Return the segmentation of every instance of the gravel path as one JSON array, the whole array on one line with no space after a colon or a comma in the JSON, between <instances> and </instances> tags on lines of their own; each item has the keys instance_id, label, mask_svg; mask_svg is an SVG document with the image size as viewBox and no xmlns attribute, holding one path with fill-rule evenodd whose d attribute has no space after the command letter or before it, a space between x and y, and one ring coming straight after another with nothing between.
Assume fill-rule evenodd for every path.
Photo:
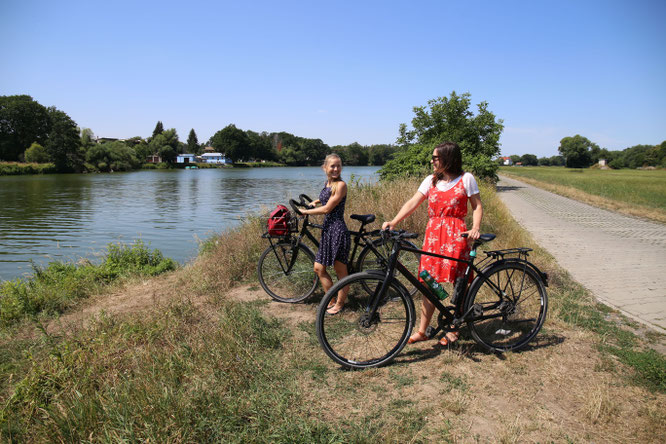
<instances>
[{"instance_id":1,"label":"gravel path","mask_svg":"<svg viewBox=\"0 0 666 444\"><path fill-rule=\"evenodd\" d=\"M662 332L666 332L666 226L634 218L594 207L535 187L502 175L498 187L498 194L518 222L532 234L536 241L553 255L560 265L570 273L574 279L590 290L599 300L644 323Z\"/></svg>"}]
</instances>

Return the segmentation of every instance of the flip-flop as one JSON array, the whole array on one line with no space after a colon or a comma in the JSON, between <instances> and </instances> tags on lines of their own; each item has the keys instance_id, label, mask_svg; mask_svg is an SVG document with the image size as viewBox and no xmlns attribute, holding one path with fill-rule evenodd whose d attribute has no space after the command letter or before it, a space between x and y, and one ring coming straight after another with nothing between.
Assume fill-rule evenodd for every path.
<instances>
[{"instance_id":1,"label":"flip-flop","mask_svg":"<svg viewBox=\"0 0 666 444\"><path fill-rule=\"evenodd\" d=\"M428 340L429 339L425 333L422 333L418 331L415 333L409 338L407 344L411 344Z\"/></svg>"},{"instance_id":2,"label":"flip-flop","mask_svg":"<svg viewBox=\"0 0 666 444\"><path fill-rule=\"evenodd\" d=\"M338 310L339 311L331 312L330 310L335 307L333 307L329 309L327 309L326 314L329 316L334 316L340 313L344 310L344 305L343 307Z\"/></svg>"},{"instance_id":3,"label":"flip-flop","mask_svg":"<svg viewBox=\"0 0 666 444\"><path fill-rule=\"evenodd\" d=\"M456 342L459 338L459 334L455 332L448 332L440 339L439 344L443 346L447 346ZM452 337L454 338L456 339L452 339ZM448 336L451 335L453 336Z\"/></svg>"}]
</instances>

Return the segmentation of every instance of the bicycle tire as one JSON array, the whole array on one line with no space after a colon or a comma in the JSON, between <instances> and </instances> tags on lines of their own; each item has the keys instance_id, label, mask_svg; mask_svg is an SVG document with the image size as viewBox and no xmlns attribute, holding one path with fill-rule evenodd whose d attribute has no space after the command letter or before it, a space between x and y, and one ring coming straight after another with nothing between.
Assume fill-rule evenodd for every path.
<instances>
[{"instance_id":1,"label":"bicycle tire","mask_svg":"<svg viewBox=\"0 0 666 444\"><path fill-rule=\"evenodd\" d=\"M260 257L257 270L259 281L263 289L275 300L286 303L297 303L305 300L312 296L317 286L317 277L314 271L314 254L308 247L301 243L293 247L290 242L280 242L267 247ZM295 250L297 255L296 262L288 273L284 272L276 254L280 256L283 265L290 260Z\"/></svg>"},{"instance_id":2,"label":"bicycle tire","mask_svg":"<svg viewBox=\"0 0 666 444\"><path fill-rule=\"evenodd\" d=\"M362 250L358 258L356 267L359 272L372 270L383 271L382 262L376 255L374 251L367 245ZM406 251L401 251L399 260L413 275L417 276L420 263L420 254ZM387 243L387 240L379 239L372 243L376 249L386 253L386 259L390 255L392 244ZM418 291L415 286L410 283L405 277L396 272L396 277L407 289L410 295L414 296ZM411 248L418 249L413 243L405 240L401 240L401 244Z\"/></svg>"},{"instance_id":3,"label":"bicycle tire","mask_svg":"<svg viewBox=\"0 0 666 444\"><path fill-rule=\"evenodd\" d=\"M369 322L367 312L375 293L367 292L367 288L378 289L385 277L382 273L370 271L350 275L336 283L325 295L318 308L316 322L317 337L324 352L335 362L345 367L359 369L381 366L391 361L405 346L415 323L415 313L413 301L402 284L392 277L387 292L373 319ZM329 303L344 286L349 286L349 296L342 311L334 315L326 314Z\"/></svg>"},{"instance_id":4,"label":"bicycle tire","mask_svg":"<svg viewBox=\"0 0 666 444\"><path fill-rule=\"evenodd\" d=\"M514 261L507 261L494 264L484 270L487 280L479 275L471 285L464 307L464 314L477 303L484 316L494 316L486 319L471 320L467 322L472 337L481 345L491 351L498 352L514 351L525 347L539 332L545 320L548 306L547 294L542 278L527 264ZM503 302L495 289L486 281L491 280L507 295Z\"/></svg>"}]
</instances>

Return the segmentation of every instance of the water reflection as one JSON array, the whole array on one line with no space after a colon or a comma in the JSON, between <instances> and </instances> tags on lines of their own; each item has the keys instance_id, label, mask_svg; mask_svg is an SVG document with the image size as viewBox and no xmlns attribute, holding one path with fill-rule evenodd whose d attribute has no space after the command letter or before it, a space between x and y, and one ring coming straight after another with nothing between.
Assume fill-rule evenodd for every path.
<instances>
[{"instance_id":1,"label":"water reflection","mask_svg":"<svg viewBox=\"0 0 666 444\"><path fill-rule=\"evenodd\" d=\"M200 170L148 171L109 174L22 176L0 177L0 279L11 279L30 272L29 260L44 263L56 259L75 260L81 257L90 257L111 242L130 242L140 238L182 263L197 254L196 238L202 239L236 224L249 213L272 207L277 203L286 203L289 198L304 192L314 198L318 195L325 178L319 167L299 168L212 169ZM376 181L376 167L345 167L343 177L348 181L352 174L367 181Z\"/></svg>"}]
</instances>

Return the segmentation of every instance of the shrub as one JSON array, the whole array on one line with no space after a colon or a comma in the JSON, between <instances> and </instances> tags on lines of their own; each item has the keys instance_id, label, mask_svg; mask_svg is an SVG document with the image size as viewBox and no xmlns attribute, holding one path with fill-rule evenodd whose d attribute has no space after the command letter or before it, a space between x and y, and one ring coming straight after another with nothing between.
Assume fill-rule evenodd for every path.
<instances>
[{"instance_id":1,"label":"shrub","mask_svg":"<svg viewBox=\"0 0 666 444\"><path fill-rule=\"evenodd\" d=\"M26 150L24 155L26 162L35 163L46 163L49 161L49 157L44 147L39 144L35 142Z\"/></svg>"}]
</instances>

